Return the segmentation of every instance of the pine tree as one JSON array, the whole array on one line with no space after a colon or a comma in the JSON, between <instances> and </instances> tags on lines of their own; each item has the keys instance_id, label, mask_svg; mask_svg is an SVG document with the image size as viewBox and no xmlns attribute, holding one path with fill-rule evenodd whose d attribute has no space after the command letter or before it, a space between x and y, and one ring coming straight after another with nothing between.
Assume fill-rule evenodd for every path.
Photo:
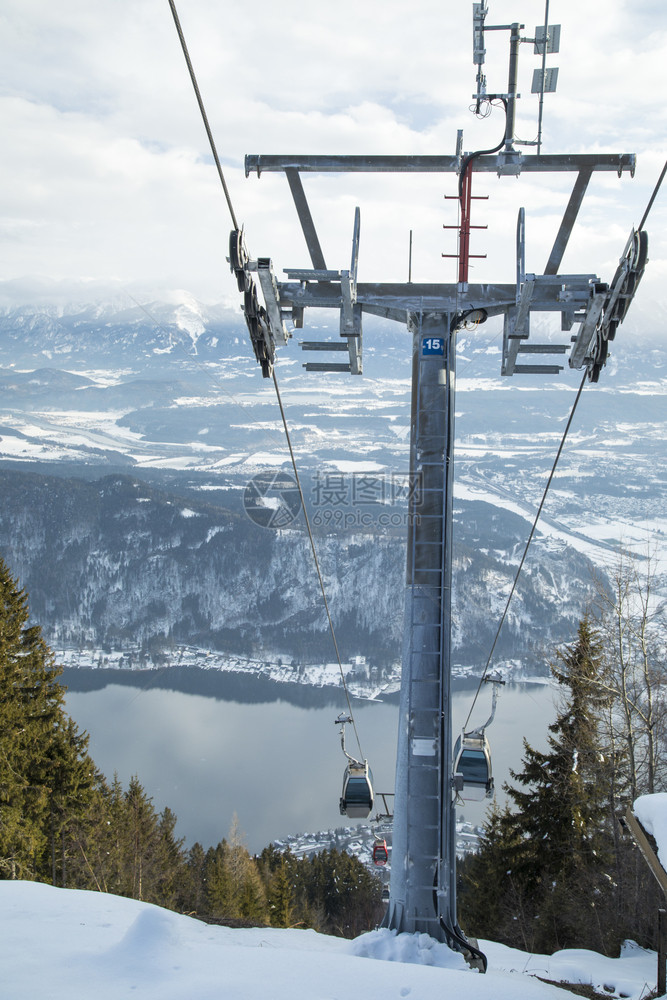
<instances>
[{"instance_id":1,"label":"pine tree","mask_svg":"<svg viewBox=\"0 0 667 1000\"><path fill-rule=\"evenodd\" d=\"M109 804L109 789L104 779L100 778L99 783L92 788L89 799L83 811L68 821L65 834L68 854L67 886L76 888L101 891L110 891L111 863L114 840L111 824Z\"/></svg>"},{"instance_id":2,"label":"pine tree","mask_svg":"<svg viewBox=\"0 0 667 1000\"><path fill-rule=\"evenodd\" d=\"M187 901L189 890L187 862L182 840L175 837L176 815L168 808L158 815L137 777L132 777L126 792L116 774L110 786L102 779L93 792L87 812L69 827L68 834L71 856L70 868L71 878L70 885L127 896L173 908L183 905L192 910Z\"/></svg>"},{"instance_id":3,"label":"pine tree","mask_svg":"<svg viewBox=\"0 0 667 1000\"><path fill-rule=\"evenodd\" d=\"M68 867L76 853L71 841L70 830L83 817L99 790L102 779L87 751L88 735L80 733L72 720L68 718L55 728L49 752L48 781L50 792L49 804L50 816L51 881L64 887L68 885Z\"/></svg>"},{"instance_id":4,"label":"pine tree","mask_svg":"<svg viewBox=\"0 0 667 1000\"><path fill-rule=\"evenodd\" d=\"M611 887L607 874L610 863L612 843L607 824L607 791L604 748L600 747L599 718L603 702L600 693L601 647L587 617L579 625L577 642L560 654L552 670L555 679L566 689L566 697L550 730L547 752L538 752L524 740L523 770L511 773L517 784L504 787L515 808L495 817L476 861L468 867L469 889L475 888L475 906L470 908L470 916L485 908L487 925L494 913L499 924L482 930L466 921L466 928L474 933L488 933L497 939L532 950L552 951L561 947L585 946L607 951L616 943L599 914L604 912Z\"/></svg>"},{"instance_id":5,"label":"pine tree","mask_svg":"<svg viewBox=\"0 0 667 1000\"><path fill-rule=\"evenodd\" d=\"M0 878L56 879L56 840L62 838L66 817L85 809L86 793L96 780L95 767L86 752L87 736L80 733L64 711L64 690L58 680L61 672L38 627L29 625L27 596L10 573L5 563L0 559L0 756ZM65 858L63 848L60 852L61 881L65 879Z\"/></svg>"},{"instance_id":6,"label":"pine tree","mask_svg":"<svg viewBox=\"0 0 667 1000\"><path fill-rule=\"evenodd\" d=\"M159 814L156 870L158 875L154 890L159 898L155 900L161 905L174 909L181 904L187 884L187 861L184 849L184 838L176 838L175 833L177 817L168 806Z\"/></svg>"},{"instance_id":7,"label":"pine tree","mask_svg":"<svg viewBox=\"0 0 667 1000\"><path fill-rule=\"evenodd\" d=\"M122 803L116 802L117 815L113 822L118 850L118 879L122 888L120 894L166 906L174 906L178 887L186 866L182 840L177 840L174 835L176 817L169 808L158 814L138 778L133 776L122 798Z\"/></svg>"},{"instance_id":8,"label":"pine tree","mask_svg":"<svg viewBox=\"0 0 667 1000\"><path fill-rule=\"evenodd\" d=\"M532 950L534 929L531 911L527 914L524 884L521 874L526 853L532 854L532 844L525 840L517 825L515 816L507 806L502 810L494 803L487 815L478 851L465 857L458 865L458 903L461 922L465 930L473 928L475 936L509 943L510 941L528 951Z\"/></svg>"},{"instance_id":9,"label":"pine tree","mask_svg":"<svg viewBox=\"0 0 667 1000\"><path fill-rule=\"evenodd\" d=\"M234 918L238 916L236 902L233 897L233 889L232 880L229 868L229 846L224 838L215 848L210 848L206 853L205 884L206 914L217 919Z\"/></svg>"},{"instance_id":10,"label":"pine tree","mask_svg":"<svg viewBox=\"0 0 667 1000\"><path fill-rule=\"evenodd\" d=\"M270 883L268 895L268 902L271 926L286 928L292 926L293 916L292 885L288 863L284 856L281 856L278 864L273 873Z\"/></svg>"},{"instance_id":11,"label":"pine tree","mask_svg":"<svg viewBox=\"0 0 667 1000\"><path fill-rule=\"evenodd\" d=\"M206 853L199 842L195 842L188 852L179 905L180 909L186 912L199 915L205 912L206 874Z\"/></svg>"},{"instance_id":12,"label":"pine tree","mask_svg":"<svg viewBox=\"0 0 667 1000\"><path fill-rule=\"evenodd\" d=\"M129 855L126 874L129 878L129 895L134 899L145 900L149 898L148 882L152 873L155 845L158 834L158 818L150 800L147 796L137 777L133 776L130 781L125 798L126 814L125 834L128 838Z\"/></svg>"}]
</instances>

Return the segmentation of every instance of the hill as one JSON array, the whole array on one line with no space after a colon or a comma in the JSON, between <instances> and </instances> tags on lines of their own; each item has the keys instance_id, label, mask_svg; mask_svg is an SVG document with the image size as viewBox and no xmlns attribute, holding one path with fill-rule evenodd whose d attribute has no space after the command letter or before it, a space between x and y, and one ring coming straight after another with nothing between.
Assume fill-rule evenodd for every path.
<instances>
[{"instance_id":1,"label":"hill","mask_svg":"<svg viewBox=\"0 0 667 1000\"><path fill-rule=\"evenodd\" d=\"M243 494L255 477L290 467L273 391L254 364L241 317L220 306L205 306L184 292L163 301L138 302L125 295L93 303L9 306L0 309L0 550L30 593L32 610L54 646L115 650L133 661L186 643L240 656L311 663L331 654L300 517L277 532L258 527L244 515ZM345 657L365 656L374 668L391 670L401 655L409 423L409 347L407 333L384 321L367 324L364 378L303 374L296 343L281 353L278 373ZM619 337L600 384L586 388L497 652L499 659L532 673L557 642L570 635L590 596L593 567L603 576L621 544L640 551L664 549L667 354L648 332L645 338ZM555 379L501 379L497 372L499 331L489 325L462 333L458 347L454 636L456 669L461 672L485 659L570 408L576 372Z\"/></svg>"}]
</instances>

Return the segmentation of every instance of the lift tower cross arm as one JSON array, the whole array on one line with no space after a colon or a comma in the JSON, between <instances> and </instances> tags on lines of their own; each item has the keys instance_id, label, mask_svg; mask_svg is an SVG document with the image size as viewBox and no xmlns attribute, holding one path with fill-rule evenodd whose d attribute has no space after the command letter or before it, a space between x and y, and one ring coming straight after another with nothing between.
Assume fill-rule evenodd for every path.
<instances>
[{"instance_id":1,"label":"lift tower cross arm","mask_svg":"<svg viewBox=\"0 0 667 1000\"><path fill-rule=\"evenodd\" d=\"M570 352L569 367L589 367L595 379L603 362L596 325L601 313L601 280L595 275L557 275L591 176L599 171L635 175L636 157L631 153L516 155L516 173L572 172L576 174L573 190L554 241L543 275L530 276L514 296L507 286L445 284L408 282L403 284L357 283L354 304L346 271L328 270L302 181L302 173L453 173L461 168L460 156L441 156L249 154L245 159L246 173L285 172L312 262L312 268L287 268L287 276L299 283L277 282L279 311L301 328L306 308L332 308L341 310L341 337L351 337L347 343L304 341L301 348L308 351L348 351L348 362L308 362L305 367L310 371L362 372L361 317L364 312L405 322L406 312L421 306L445 314L484 308L488 315L505 315L505 328L501 374L554 374L563 369L562 358ZM579 323L579 328L560 344L530 344L529 313L536 312L561 312L561 328L566 333ZM467 168L475 173L494 172L501 175L507 170L507 150L498 154L475 157ZM555 362L519 364L516 357L521 354L557 356ZM353 258L358 260L359 220L358 212L354 224ZM272 340L285 342L282 328L276 333L269 324Z\"/></svg>"}]
</instances>

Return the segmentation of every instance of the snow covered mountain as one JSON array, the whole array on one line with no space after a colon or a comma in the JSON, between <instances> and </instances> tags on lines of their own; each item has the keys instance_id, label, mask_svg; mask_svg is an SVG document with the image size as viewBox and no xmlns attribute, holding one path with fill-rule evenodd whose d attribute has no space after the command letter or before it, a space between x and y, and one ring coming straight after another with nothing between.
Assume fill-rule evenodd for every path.
<instances>
[{"instance_id":1,"label":"snow covered mountain","mask_svg":"<svg viewBox=\"0 0 667 1000\"><path fill-rule=\"evenodd\" d=\"M5 469L0 478L0 551L29 592L31 612L55 645L126 650L137 667L140 652L168 656L172 644L191 644L246 656L304 664L331 659L331 642L302 518L282 530L270 530L253 523L243 512L238 491L176 493L123 474L89 481ZM403 528L384 529L372 524L362 530L317 530L317 547L343 656L363 656L382 678L397 664L402 646L405 543ZM458 535L455 576L455 662L460 672L481 662L488 650L514 570L509 558L521 545L526 523L518 516L484 503L461 501L457 506ZM498 658L523 662L530 673L541 673L555 643L571 638L591 585L590 560L562 542L544 539L538 542L498 648Z\"/></svg>"},{"instance_id":2,"label":"snow covered mountain","mask_svg":"<svg viewBox=\"0 0 667 1000\"><path fill-rule=\"evenodd\" d=\"M11 356L16 367L43 362L98 365L104 360L109 366L147 363L180 351L186 354L220 357L219 345L226 342L235 317L226 306L206 306L185 291L178 291L160 301L140 301L128 293L118 293L110 299L94 302L51 302L38 307L16 305L0 307L0 336L3 358Z\"/></svg>"},{"instance_id":3,"label":"snow covered mountain","mask_svg":"<svg viewBox=\"0 0 667 1000\"><path fill-rule=\"evenodd\" d=\"M124 293L101 302L1 308L0 320L0 551L28 589L34 614L55 642L126 648L185 641L244 655L289 657L300 663L330 654L301 520L278 531L258 527L243 514L242 495L254 475L290 467L272 386L254 364L241 316L224 306L206 307L182 291L165 300L138 300ZM346 656L363 655L381 669L398 660L401 646L410 383L408 334L379 320L366 329L364 378L304 374L296 342L280 353L278 377ZM620 333L600 384L584 392L497 655L531 669L573 630L586 605L592 567L612 564L619 544L664 550L667 354L654 343L623 338ZM499 379L497 329L462 333L458 353L456 483L457 507L454 639L459 669L485 658L572 403L578 372L558 379Z\"/></svg>"}]
</instances>

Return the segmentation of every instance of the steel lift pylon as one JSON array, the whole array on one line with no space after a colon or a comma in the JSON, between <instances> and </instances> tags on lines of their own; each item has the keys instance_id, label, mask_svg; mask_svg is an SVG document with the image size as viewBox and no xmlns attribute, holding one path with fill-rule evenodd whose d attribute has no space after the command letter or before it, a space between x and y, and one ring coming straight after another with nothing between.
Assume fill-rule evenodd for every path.
<instances>
[{"instance_id":1,"label":"steel lift pylon","mask_svg":"<svg viewBox=\"0 0 667 1000\"><path fill-rule=\"evenodd\" d=\"M384 317L406 325L411 332L413 356L409 515L402 684L400 701L390 898L385 925L398 931L425 932L463 952L484 968L484 958L462 934L456 914L455 785L453 772L450 679L453 473L456 331L500 315L504 322L501 374L559 374L567 355L570 368L587 370L589 379L596 382L607 358L607 348L635 293L646 262L647 234L632 230L612 280L607 284L594 274L560 274L559 267L590 179L599 171L634 174L635 154L522 154L513 138L519 44L529 40L542 57L540 101L549 88L543 53L559 31L545 23L530 40L521 37L522 24L485 26L486 4L473 3L474 61L478 66L476 102L501 98L506 107L506 128L502 145L490 153L463 154L460 132L455 156L359 156L247 155L246 173L284 172L289 186L310 257L310 267L286 269L287 281L277 281L270 258L250 258L240 230L231 232L229 261L244 298L244 311L254 351L266 378L272 374L276 348L291 338L285 320L302 329L306 309L338 309L340 324L338 340L301 342L302 349L324 359L305 363L306 371L362 373L362 315ZM459 174L462 205L459 239L459 280L455 283L365 283L358 280L360 211L355 211L350 269L328 269L302 182L303 174L378 172ZM575 173L574 186L542 274L525 272L525 216L521 208L516 229L516 281L511 284L472 284L468 282L470 185L475 174L491 171L501 177L554 171ZM510 32L510 68L507 94L488 96L483 73L485 29ZM560 313L563 343L536 343L531 339L530 316L534 311Z\"/></svg>"}]
</instances>

